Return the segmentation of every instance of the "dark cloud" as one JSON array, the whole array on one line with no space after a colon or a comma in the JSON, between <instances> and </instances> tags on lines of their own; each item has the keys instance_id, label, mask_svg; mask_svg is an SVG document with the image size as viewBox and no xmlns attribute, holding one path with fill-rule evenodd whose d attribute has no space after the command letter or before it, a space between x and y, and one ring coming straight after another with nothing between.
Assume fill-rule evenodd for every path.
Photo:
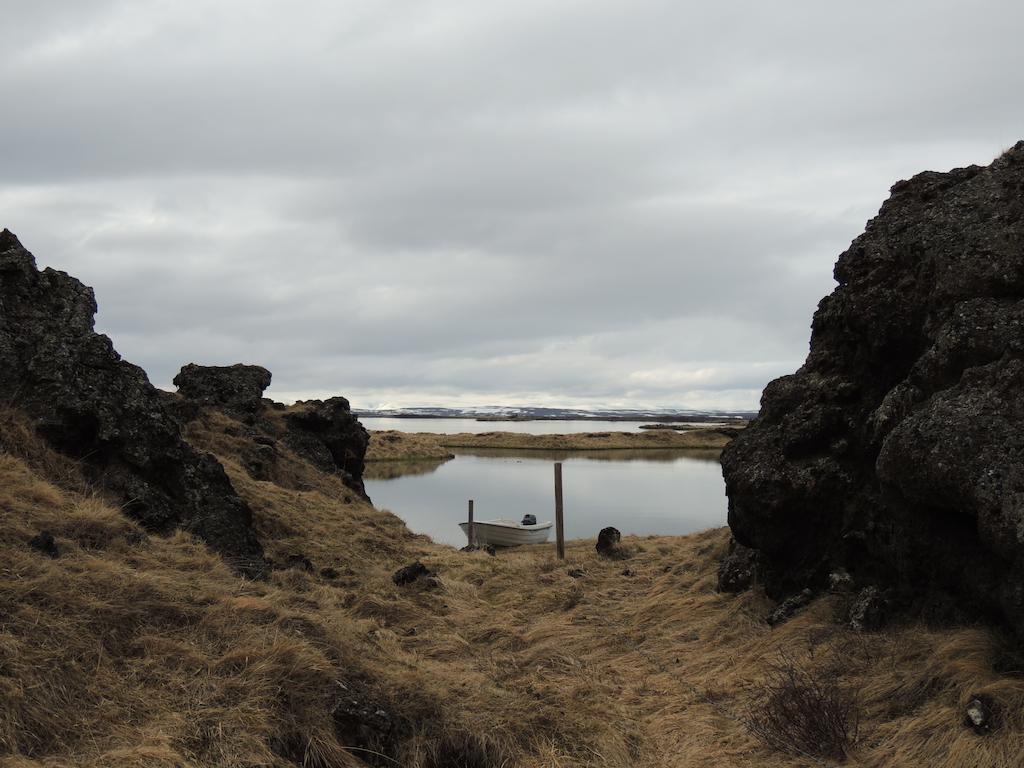
<instances>
[{"instance_id":1,"label":"dark cloud","mask_svg":"<svg viewBox=\"0 0 1024 768\"><path fill-rule=\"evenodd\" d=\"M831 286L831 264L883 201L889 184L920 170L987 161L1021 136L1024 102L1016 97L1024 56L1018 42L1024 7L1012 2L790 3L568 2L319 2L111 2L2 3L9 34L0 53L0 206L8 226L43 260L94 285L101 306L97 325L164 387L182 362L260 362L275 371L274 392L283 397L344 392L358 404L488 402L754 407L765 381L798 365L805 355L811 312Z\"/></svg>"}]
</instances>

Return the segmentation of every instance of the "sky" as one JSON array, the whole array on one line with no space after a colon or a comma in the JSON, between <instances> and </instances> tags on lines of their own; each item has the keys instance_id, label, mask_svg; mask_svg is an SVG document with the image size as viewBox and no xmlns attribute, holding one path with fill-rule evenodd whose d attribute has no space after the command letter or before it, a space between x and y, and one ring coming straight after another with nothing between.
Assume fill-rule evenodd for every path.
<instances>
[{"instance_id":1,"label":"sky","mask_svg":"<svg viewBox=\"0 0 1024 768\"><path fill-rule=\"evenodd\" d=\"M886 198L890 185L917 172L986 163L1024 136L1024 4L1017 0L755 1L606 0L414 0L218 0L0 0L5 33L0 56L0 226L11 229L42 265L64 270L96 289L98 329L164 389L183 364L261 363L274 373L269 395L281 400L345 395L356 408L502 405L756 410L763 385L803 363L816 302L833 289L832 265Z\"/></svg>"}]
</instances>

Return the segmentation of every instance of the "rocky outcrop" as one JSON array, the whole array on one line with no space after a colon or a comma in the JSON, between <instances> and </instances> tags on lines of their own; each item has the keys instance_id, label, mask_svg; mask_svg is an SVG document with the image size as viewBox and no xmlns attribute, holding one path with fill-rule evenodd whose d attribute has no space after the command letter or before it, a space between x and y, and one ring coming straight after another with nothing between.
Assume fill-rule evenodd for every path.
<instances>
[{"instance_id":1,"label":"rocky outcrop","mask_svg":"<svg viewBox=\"0 0 1024 768\"><path fill-rule=\"evenodd\" d=\"M227 366L201 366L191 363L182 367L173 380L181 396L201 405L214 407L230 415L244 419L253 417L263 409L262 394L271 382L271 372L261 366L238 364Z\"/></svg>"},{"instance_id":2,"label":"rocky outcrop","mask_svg":"<svg viewBox=\"0 0 1024 768\"><path fill-rule=\"evenodd\" d=\"M8 230L0 232L0 397L6 404L22 410L35 419L37 431L58 450L81 460L96 482L122 498L124 511L153 532L166 532L180 527L197 534L246 573L258 573L263 567L262 551L251 526L251 510L233 489L221 465L209 455L200 454L183 441L178 423L165 408L164 400L141 369L122 360L107 337L92 330L96 304L92 290L65 273L49 269L38 271L33 257Z\"/></svg>"},{"instance_id":3,"label":"rocky outcrop","mask_svg":"<svg viewBox=\"0 0 1024 768\"><path fill-rule=\"evenodd\" d=\"M284 417L288 429L282 439L290 448L322 471L340 473L345 484L366 498L362 477L365 467L364 461L369 439L368 433L351 411L348 400L343 397L334 397L324 401L314 400L297 403Z\"/></svg>"},{"instance_id":4,"label":"rocky outcrop","mask_svg":"<svg viewBox=\"0 0 1024 768\"><path fill-rule=\"evenodd\" d=\"M924 173L893 186L890 198L835 265L836 290L821 302L814 317L809 355L801 369L766 386L758 417L725 448L722 459L729 501L729 523L738 542L759 550L759 580L776 598L826 584L829 572L845 567L859 585L892 585L902 596L955 593L965 603L1002 616L1024 633L1024 186L1024 145L1023 141L987 167L969 167L945 173Z\"/></svg>"},{"instance_id":5,"label":"rocky outcrop","mask_svg":"<svg viewBox=\"0 0 1024 768\"><path fill-rule=\"evenodd\" d=\"M214 408L246 424L243 434L252 443L240 456L243 465L254 479L277 482L278 441L323 472L339 474L344 484L367 499L363 478L369 435L351 411L348 400L342 396L324 400L300 401L290 408L262 397L271 380L271 372L261 366L238 364L226 366L204 366L189 364L182 367L174 381L179 395L166 395L167 405L175 416L184 423L196 418L201 408ZM270 418L282 412L282 418Z\"/></svg>"}]
</instances>

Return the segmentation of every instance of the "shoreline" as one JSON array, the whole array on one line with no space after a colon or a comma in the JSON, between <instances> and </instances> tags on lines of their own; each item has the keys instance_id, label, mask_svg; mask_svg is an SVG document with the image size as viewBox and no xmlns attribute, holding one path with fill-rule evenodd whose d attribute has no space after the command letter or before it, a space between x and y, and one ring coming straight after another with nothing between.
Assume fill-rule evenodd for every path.
<instances>
[{"instance_id":1,"label":"shoreline","mask_svg":"<svg viewBox=\"0 0 1024 768\"><path fill-rule=\"evenodd\" d=\"M696 428L681 432L670 430L649 430L642 432L601 432L558 434L537 434L496 431L492 432L444 434L423 432L401 432L394 430L371 430L365 462L403 461L448 459L455 457L450 449L469 448L551 451L663 450L668 449L691 450L720 450L734 437L733 430L723 431L713 428Z\"/></svg>"}]
</instances>

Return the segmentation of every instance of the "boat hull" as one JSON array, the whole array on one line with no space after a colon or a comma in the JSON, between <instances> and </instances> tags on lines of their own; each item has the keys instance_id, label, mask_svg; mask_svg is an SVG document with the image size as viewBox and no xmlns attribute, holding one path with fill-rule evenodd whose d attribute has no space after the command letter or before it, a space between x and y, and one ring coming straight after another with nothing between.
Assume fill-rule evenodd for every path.
<instances>
[{"instance_id":1,"label":"boat hull","mask_svg":"<svg viewBox=\"0 0 1024 768\"><path fill-rule=\"evenodd\" d=\"M474 523L476 542L478 546L488 545L506 547L543 543L548 540L553 523L548 522L525 526L511 521L479 521ZM458 524L468 538L468 521Z\"/></svg>"}]
</instances>

